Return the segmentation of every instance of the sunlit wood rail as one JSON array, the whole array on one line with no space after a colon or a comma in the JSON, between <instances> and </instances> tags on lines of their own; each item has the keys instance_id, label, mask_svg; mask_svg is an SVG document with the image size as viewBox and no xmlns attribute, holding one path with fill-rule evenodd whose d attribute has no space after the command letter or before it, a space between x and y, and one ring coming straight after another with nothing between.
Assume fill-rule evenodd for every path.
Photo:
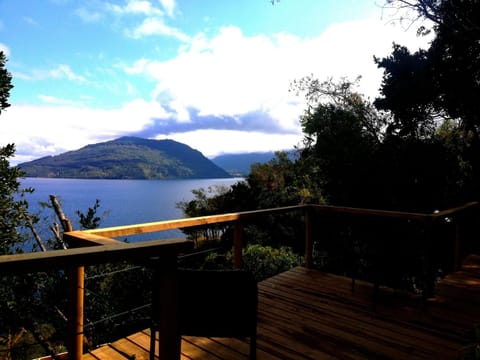
<instances>
[{"instance_id":1,"label":"sunlit wood rail","mask_svg":"<svg viewBox=\"0 0 480 360\"><path fill-rule=\"evenodd\" d=\"M458 228L454 246L454 262L458 268L463 255L461 231L462 215L467 211L478 207L478 203L472 202L456 208L429 214L411 213L317 205L303 205L192 218L165 221L83 231L72 231L64 234L64 240L72 247L80 247L43 253L34 253L0 256L0 274L16 274L28 272L40 272L56 268L67 269L70 275L70 284L69 301L70 305L68 345L70 357L77 360L82 359L83 345L83 266L126 260L134 262L157 258L157 265L165 276L163 292L166 303L175 303L175 292L170 291L175 274L177 254L190 250L192 243L183 239L151 241L140 243L120 243L112 238L219 223L231 223L235 225L234 238L234 266L238 268L242 266L243 226L248 220L264 215L272 215L290 212L299 212L305 222L305 264L308 269L312 264L312 247L313 243L311 227L316 215L320 213L337 213L379 217L405 219L422 222L428 227L440 219L451 217ZM181 350L174 340L175 334L168 334L160 339L162 343L160 359L177 359ZM173 311L165 317L163 326L167 328L176 322L176 315Z\"/></svg>"}]
</instances>

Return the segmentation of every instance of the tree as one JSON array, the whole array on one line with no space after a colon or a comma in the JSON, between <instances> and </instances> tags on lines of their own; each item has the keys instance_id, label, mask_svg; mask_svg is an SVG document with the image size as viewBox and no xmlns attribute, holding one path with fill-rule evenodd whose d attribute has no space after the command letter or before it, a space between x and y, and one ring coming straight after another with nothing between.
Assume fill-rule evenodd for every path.
<instances>
[{"instance_id":1,"label":"tree","mask_svg":"<svg viewBox=\"0 0 480 360\"><path fill-rule=\"evenodd\" d=\"M417 18L409 18L413 22L420 18L429 19L433 24L433 31L435 36L428 50L420 50L412 54L406 54L404 49L395 44L393 53L390 57L376 63L385 70L383 89L389 91L395 82L402 81L401 75L406 75L410 66L410 72L407 77L414 82L408 90L418 95L424 94L425 90L434 95L422 99L425 104L433 105L437 111L445 112L451 119L459 119L466 129L477 132L480 125L480 105L478 100L480 93L480 45L478 41L480 37L480 2L472 0L418 0L414 1L396 0L391 0L386 3L397 8L413 10L417 14ZM393 67L399 69L398 65L403 65L403 73L397 73ZM384 93L384 97L388 98L388 94ZM427 74L425 68L430 70ZM415 87L420 84L420 88Z\"/></svg>"},{"instance_id":2,"label":"tree","mask_svg":"<svg viewBox=\"0 0 480 360\"><path fill-rule=\"evenodd\" d=\"M24 197L26 193L34 191L31 189L20 189L21 184L18 179L25 175L20 169L10 166L9 159L15 154L15 148L14 144L8 144L0 148L0 255L10 253L21 249L15 247L23 241L22 235L18 231L19 227L25 225L26 215L28 212L28 204ZM4 52L0 52L0 113L10 106L8 102L10 91L13 87L11 83L12 77L5 67L6 59Z\"/></svg>"},{"instance_id":3,"label":"tree","mask_svg":"<svg viewBox=\"0 0 480 360\"><path fill-rule=\"evenodd\" d=\"M6 64L7 59L4 53L0 50L0 113L11 105L8 102L10 91L14 87L11 83L12 77L5 67L5 62Z\"/></svg>"},{"instance_id":4,"label":"tree","mask_svg":"<svg viewBox=\"0 0 480 360\"><path fill-rule=\"evenodd\" d=\"M300 120L304 134L304 144L299 161L304 163L303 169L310 172L311 176L319 185L321 193L327 202L337 205L362 206L367 206L373 198L371 176L375 171L375 164L371 161L382 139L382 126L384 119L362 96L354 91L355 83L344 79L336 83L331 80L320 82L314 79L308 79L302 83L298 90L305 93L309 106Z\"/></svg>"},{"instance_id":5,"label":"tree","mask_svg":"<svg viewBox=\"0 0 480 360\"><path fill-rule=\"evenodd\" d=\"M436 109L435 103L437 94L432 83L432 67L427 51L420 50L413 54L405 47L395 44L391 55L382 59L375 58L375 62L380 68L384 68L384 74L381 86L381 97L376 99L374 103L377 109L391 112L393 121L389 125L386 130L388 134L396 134L402 137L423 138L431 136L435 130L435 121L440 115Z\"/></svg>"},{"instance_id":6,"label":"tree","mask_svg":"<svg viewBox=\"0 0 480 360\"><path fill-rule=\"evenodd\" d=\"M223 186L210 186L206 189L202 188L192 190L192 194L194 195L194 199L189 201L183 201L176 204L177 208L181 209L185 216L193 217L213 215L221 212L224 207L224 199L228 189ZM224 233L226 228L225 225L219 224L213 224L215 225L203 226L199 226L188 228L182 230L189 238L195 242L196 246L200 245L200 242L212 242L220 239Z\"/></svg>"},{"instance_id":7,"label":"tree","mask_svg":"<svg viewBox=\"0 0 480 360\"><path fill-rule=\"evenodd\" d=\"M0 255L21 251L17 246L25 240L21 233L19 233L18 228L25 225L26 215L28 212L28 204L24 197L26 193L32 192L32 189L20 189L21 184L18 179L24 176L23 172L17 168L10 167L9 158L13 156L15 149L13 143L0 148Z\"/></svg>"},{"instance_id":8,"label":"tree","mask_svg":"<svg viewBox=\"0 0 480 360\"><path fill-rule=\"evenodd\" d=\"M454 150L460 163L471 169L468 178L458 179L458 183L469 189L463 196L463 200L477 198L480 194L479 182L480 178L480 101L480 42L480 2L472 0L393 0L386 3L391 6L412 11L416 15L409 18L413 22L419 19L431 20L434 37L428 49L410 53L403 47L395 44L391 56L376 61L379 67L385 69L381 91L383 96L374 102L380 109L392 111L396 120L396 124L406 128L411 133L417 130L428 129L428 135L421 131L420 135L429 137L436 136L435 131L443 121L456 122L463 133L461 137L466 143ZM419 27L419 34L425 33L425 27Z\"/></svg>"},{"instance_id":9,"label":"tree","mask_svg":"<svg viewBox=\"0 0 480 360\"><path fill-rule=\"evenodd\" d=\"M16 340L12 342L7 340L6 349L0 341L0 350L8 356L19 356L34 357L39 349L32 346L33 341L32 336L38 339L39 329L39 323L44 323L47 312L45 308L45 300L48 296L48 289L52 287L49 278L46 274L28 274L24 276L9 276L0 278L0 322L3 326L0 330L2 336L6 333L12 335ZM0 255L25 251L21 246L26 236L19 232L19 228L26 225L29 220L28 209L28 203L25 198L26 194L33 191L33 189L21 189L20 178L24 177L24 173L19 168L10 166L9 159L15 154L15 144L8 144L0 148ZM10 106L8 102L9 93L12 88L10 73L5 68L6 58L3 52L0 52L0 113ZM49 329L50 334L54 332L50 327ZM58 293L50 297L55 298Z\"/></svg>"}]
</instances>

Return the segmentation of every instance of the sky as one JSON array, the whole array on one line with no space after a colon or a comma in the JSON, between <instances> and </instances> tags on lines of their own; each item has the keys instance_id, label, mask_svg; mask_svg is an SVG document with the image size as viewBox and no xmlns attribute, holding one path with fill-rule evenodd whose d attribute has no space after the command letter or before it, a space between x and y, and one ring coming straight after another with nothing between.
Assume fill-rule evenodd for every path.
<instances>
[{"instance_id":1,"label":"sky","mask_svg":"<svg viewBox=\"0 0 480 360\"><path fill-rule=\"evenodd\" d=\"M80 148L88 144L112 140L122 136L136 136L154 139L172 139L187 144L210 158L221 154L285 150L300 144L303 137L299 119L305 108L304 98L289 90L293 81L311 74L319 80L362 77L357 90L372 100L378 95L382 74L373 61L373 57L388 56L395 41L414 50L427 45L427 39L416 36L415 29L394 22L395 15L382 8L383 0L281 0L273 4L266 0L0 0L0 50L7 54L6 68L12 73L14 87L10 94L10 107L0 114L0 145L16 143L16 154L10 163L15 164Z\"/></svg>"}]
</instances>

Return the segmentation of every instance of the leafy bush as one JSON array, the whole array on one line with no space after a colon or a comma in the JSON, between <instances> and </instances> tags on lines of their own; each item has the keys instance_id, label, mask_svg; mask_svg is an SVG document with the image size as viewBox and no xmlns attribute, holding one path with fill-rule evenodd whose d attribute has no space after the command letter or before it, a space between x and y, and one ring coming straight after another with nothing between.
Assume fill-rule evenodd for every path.
<instances>
[{"instance_id":1,"label":"leafy bush","mask_svg":"<svg viewBox=\"0 0 480 360\"><path fill-rule=\"evenodd\" d=\"M257 281L260 281L285 271L293 267L303 264L303 258L288 247L281 247L277 248L256 244L254 245L249 245L242 251L243 257L244 268L252 272ZM207 257L203 266L204 269L214 269L231 268L233 261L233 253L230 251L225 254L213 253Z\"/></svg>"}]
</instances>

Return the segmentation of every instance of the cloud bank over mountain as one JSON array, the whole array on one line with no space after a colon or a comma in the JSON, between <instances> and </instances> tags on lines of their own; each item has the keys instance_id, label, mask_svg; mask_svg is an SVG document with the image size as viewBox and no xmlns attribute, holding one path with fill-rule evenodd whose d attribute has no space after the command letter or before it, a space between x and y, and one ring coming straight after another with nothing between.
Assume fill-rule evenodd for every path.
<instances>
[{"instance_id":1,"label":"cloud bank over mountain","mask_svg":"<svg viewBox=\"0 0 480 360\"><path fill-rule=\"evenodd\" d=\"M103 48L92 43L91 48L99 48L94 55L78 50L84 63L61 61L39 61L35 68L21 65L19 50L7 42L0 47L9 50L11 61L6 65L14 77L15 88L12 94L12 105L0 118L0 144L14 142L17 146L16 163L79 148L85 145L129 135L160 139L169 138L185 143L209 156L225 153L290 149L301 142L302 136L299 119L305 107L304 99L290 90L291 81L311 74L320 79L347 77L351 79L362 76L358 90L373 99L378 93L382 74L374 63L373 56L386 56L391 50L394 41L414 49L426 44L427 39L415 36L415 32L396 27L381 18L380 12L375 8L361 18L332 23L309 36L296 34L290 29L273 33L254 32L237 24L210 28L206 18L200 31L184 28L181 4L172 0L157 2L130 1L93 6L91 1L84 6L69 11L86 28L102 26L115 36L113 42L124 41L127 50L130 43L146 50L106 56L109 47L120 44L103 44ZM36 20L24 26L40 26ZM283 3L268 11L276 11Z\"/></svg>"}]
</instances>

